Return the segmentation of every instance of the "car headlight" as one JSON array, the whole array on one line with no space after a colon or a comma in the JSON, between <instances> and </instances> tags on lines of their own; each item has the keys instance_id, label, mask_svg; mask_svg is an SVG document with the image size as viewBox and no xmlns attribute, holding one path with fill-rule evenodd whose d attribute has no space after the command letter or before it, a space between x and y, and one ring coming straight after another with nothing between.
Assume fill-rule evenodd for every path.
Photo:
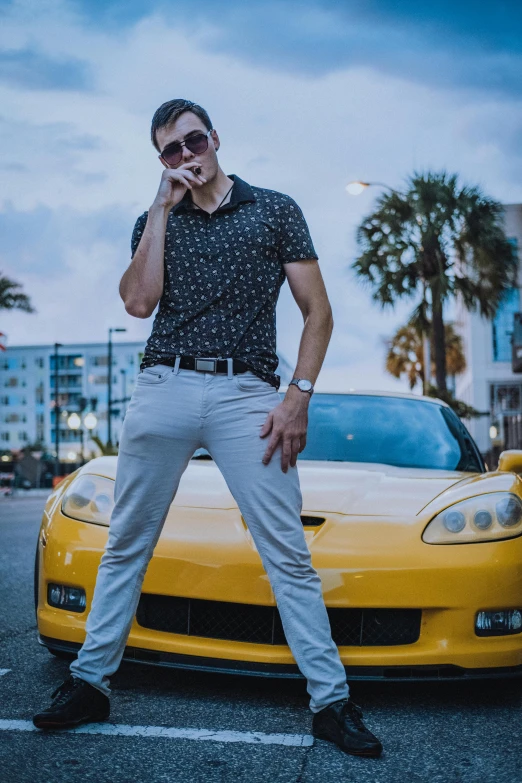
<instances>
[{"instance_id":1,"label":"car headlight","mask_svg":"<svg viewBox=\"0 0 522 783\"><path fill-rule=\"evenodd\" d=\"M68 487L63 498L61 509L63 514L77 520L104 525L109 525L111 515L114 505L114 480L92 474L80 474Z\"/></svg>"},{"instance_id":2,"label":"car headlight","mask_svg":"<svg viewBox=\"0 0 522 783\"><path fill-rule=\"evenodd\" d=\"M424 542L432 544L456 544L482 542L516 537L522 535L522 502L516 495L505 492L495 492L482 495L454 504L435 516L425 528L422 538Z\"/></svg>"}]
</instances>

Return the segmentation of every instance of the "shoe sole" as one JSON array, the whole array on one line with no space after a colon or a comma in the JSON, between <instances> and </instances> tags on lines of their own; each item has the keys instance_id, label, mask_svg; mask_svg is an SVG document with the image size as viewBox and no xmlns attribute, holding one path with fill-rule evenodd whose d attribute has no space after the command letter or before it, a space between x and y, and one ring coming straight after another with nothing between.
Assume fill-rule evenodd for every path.
<instances>
[{"instance_id":1,"label":"shoe sole","mask_svg":"<svg viewBox=\"0 0 522 783\"><path fill-rule=\"evenodd\" d=\"M108 720L110 713L107 713L102 716L92 716L84 718L74 722L60 723L49 720L38 721L32 720L35 727L42 730L64 730L77 727L78 726L86 723L103 722Z\"/></svg>"},{"instance_id":2,"label":"shoe sole","mask_svg":"<svg viewBox=\"0 0 522 783\"><path fill-rule=\"evenodd\" d=\"M344 747L340 745L329 737L318 733L313 733L314 738L321 739L336 745L339 749L347 754L356 756L374 758L380 757L382 753L382 749L368 750L357 750L355 749L351 750Z\"/></svg>"}]
</instances>

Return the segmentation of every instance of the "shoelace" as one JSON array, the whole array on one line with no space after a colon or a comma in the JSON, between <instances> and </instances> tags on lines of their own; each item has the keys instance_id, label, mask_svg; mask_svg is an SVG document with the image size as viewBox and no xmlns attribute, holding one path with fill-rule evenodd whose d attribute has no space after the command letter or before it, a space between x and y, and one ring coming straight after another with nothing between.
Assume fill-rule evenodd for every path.
<instances>
[{"instance_id":1,"label":"shoelace","mask_svg":"<svg viewBox=\"0 0 522 783\"><path fill-rule=\"evenodd\" d=\"M55 690L50 698L54 699L53 706L56 706L64 702L71 694L80 684L80 681L71 677L70 677Z\"/></svg>"},{"instance_id":2,"label":"shoelace","mask_svg":"<svg viewBox=\"0 0 522 783\"><path fill-rule=\"evenodd\" d=\"M348 717L359 731L366 731L366 728L364 724L362 719L363 713L360 707L353 702L348 701L343 705L342 712L343 717Z\"/></svg>"}]
</instances>

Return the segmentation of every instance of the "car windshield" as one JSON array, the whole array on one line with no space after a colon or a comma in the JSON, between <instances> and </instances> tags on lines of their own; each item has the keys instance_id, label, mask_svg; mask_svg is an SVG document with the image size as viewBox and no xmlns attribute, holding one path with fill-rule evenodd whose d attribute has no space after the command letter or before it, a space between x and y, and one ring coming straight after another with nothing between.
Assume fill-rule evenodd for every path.
<instances>
[{"instance_id":1,"label":"car windshield","mask_svg":"<svg viewBox=\"0 0 522 783\"><path fill-rule=\"evenodd\" d=\"M306 448L299 456L300 460L316 460L378 463L404 467L483 472L484 466L478 450L465 427L451 409L427 401L385 396L328 394L316 393L311 400L309 410L309 422Z\"/></svg>"}]
</instances>

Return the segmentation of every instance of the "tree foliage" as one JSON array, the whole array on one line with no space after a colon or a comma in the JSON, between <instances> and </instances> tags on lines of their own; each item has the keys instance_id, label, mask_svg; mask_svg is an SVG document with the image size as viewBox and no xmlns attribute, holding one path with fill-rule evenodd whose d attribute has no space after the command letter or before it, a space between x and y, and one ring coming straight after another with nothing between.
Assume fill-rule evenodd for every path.
<instances>
[{"instance_id":1,"label":"tree foliage","mask_svg":"<svg viewBox=\"0 0 522 783\"><path fill-rule=\"evenodd\" d=\"M0 272L0 309L10 310L13 309L19 309L29 313L35 312L29 297L21 290L22 286L9 278L4 276Z\"/></svg>"},{"instance_id":2,"label":"tree foliage","mask_svg":"<svg viewBox=\"0 0 522 783\"><path fill-rule=\"evenodd\" d=\"M372 288L373 298L383 306L394 306L399 299L418 299L413 318L426 331L428 322L432 323L436 384L440 391L446 391L446 343L444 333L444 306L449 298L459 295L468 310L478 309L482 316L492 318L506 292L516 284L517 262L515 249L505 235L503 227L503 208L500 203L486 196L478 187L460 186L457 175L428 172L423 174L415 173L407 181L405 191L386 193L378 198L376 209L363 220L357 231L357 239L361 252L353 264L353 270Z\"/></svg>"},{"instance_id":3,"label":"tree foliage","mask_svg":"<svg viewBox=\"0 0 522 783\"><path fill-rule=\"evenodd\" d=\"M423 341L423 334L418 325L410 321L406 325L399 327L391 339L387 343L386 370L394 377L406 376L411 390L420 382L424 386L425 375ZM446 373L453 376L462 373L466 367L466 363L461 336L456 332L452 324L445 324ZM431 341L431 357L434 356L433 336L431 330L431 325L428 324L428 331ZM430 376L434 374L435 367L433 360Z\"/></svg>"}]
</instances>

